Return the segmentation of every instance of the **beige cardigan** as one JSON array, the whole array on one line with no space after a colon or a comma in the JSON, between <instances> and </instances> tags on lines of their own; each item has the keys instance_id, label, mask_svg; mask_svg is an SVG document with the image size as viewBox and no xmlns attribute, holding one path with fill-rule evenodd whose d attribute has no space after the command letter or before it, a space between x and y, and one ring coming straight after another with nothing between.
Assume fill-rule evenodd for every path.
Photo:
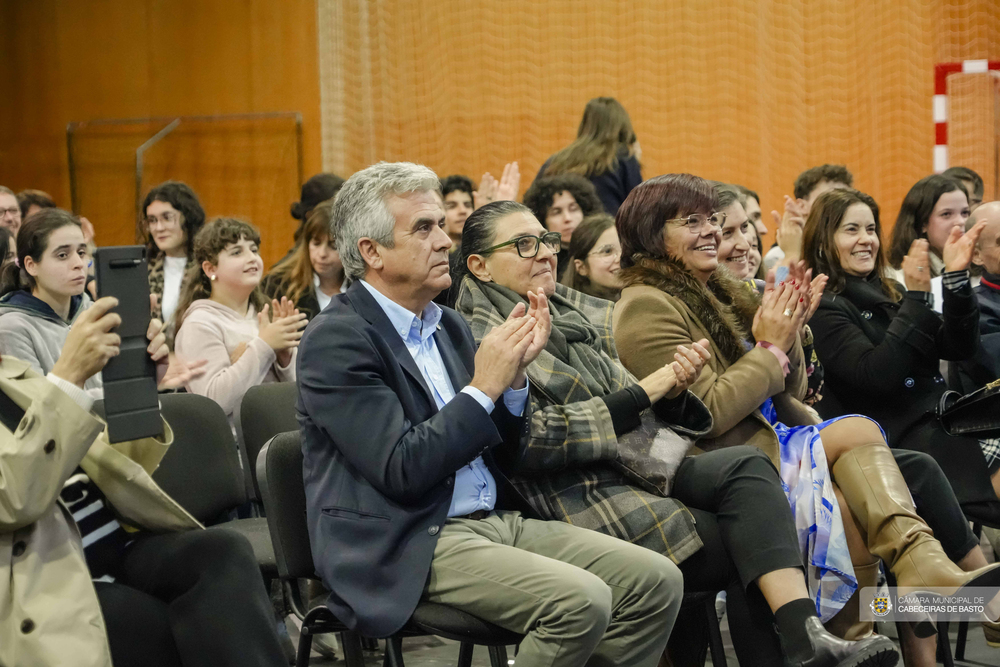
<instances>
[{"instance_id":1,"label":"beige cardigan","mask_svg":"<svg viewBox=\"0 0 1000 667\"><path fill-rule=\"evenodd\" d=\"M706 451L736 445L751 444L765 452L777 467L779 463L778 440L774 430L758 410L763 397L772 397L779 416L788 425L816 423L815 415L799 402L806 392L807 380L801 344L794 344L789 355L790 371L786 378L776 355L763 348L755 347L731 365L722 356L707 327L684 301L653 286L636 284L625 288L614 310L613 328L616 345L622 362L636 377L643 378L672 360L678 346L691 344L703 338L709 339L712 356L690 391L702 400L712 413L714 424L708 435L699 441L700 450Z\"/></svg>"},{"instance_id":2,"label":"beige cardigan","mask_svg":"<svg viewBox=\"0 0 1000 667\"><path fill-rule=\"evenodd\" d=\"M166 423L163 439L152 438L109 445L105 438L103 422L83 409L53 383L31 370L27 363L5 355L0 362L0 389L26 412L14 433L0 423L0 664L4 667L112 667L105 626L75 521L57 498L65 482L79 464L99 487L122 519L132 525L159 532L197 529L202 526L157 486L150 476L172 441L172 432Z\"/></svg>"}]
</instances>

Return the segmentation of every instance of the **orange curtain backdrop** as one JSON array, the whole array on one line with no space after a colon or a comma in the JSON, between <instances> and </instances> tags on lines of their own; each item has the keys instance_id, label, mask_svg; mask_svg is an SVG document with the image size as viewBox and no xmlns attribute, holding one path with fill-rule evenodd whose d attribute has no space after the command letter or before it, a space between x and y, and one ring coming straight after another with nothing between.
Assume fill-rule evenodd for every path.
<instances>
[{"instance_id":1,"label":"orange curtain backdrop","mask_svg":"<svg viewBox=\"0 0 1000 667\"><path fill-rule=\"evenodd\" d=\"M506 161L519 160L524 190L544 160L573 139L586 100L599 95L616 96L629 111L641 144L644 177L681 170L750 187L760 193L764 210L778 209L800 171L825 162L846 164L855 176L855 185L876 197L890 226L909 186L931 171L934 128L932 113L934 63L1000 57L1000 9L994 0L793 1L681 0L644 1L520 0L473 2L466 0L319 0L320 81L325 168L347 174L380 159L423 162L440 174L465 173L477 181L485 170L498 175ZM995 142L992 126L986 125L987 137L965 136L965 140Z\"/></svg>"}]
</instances>

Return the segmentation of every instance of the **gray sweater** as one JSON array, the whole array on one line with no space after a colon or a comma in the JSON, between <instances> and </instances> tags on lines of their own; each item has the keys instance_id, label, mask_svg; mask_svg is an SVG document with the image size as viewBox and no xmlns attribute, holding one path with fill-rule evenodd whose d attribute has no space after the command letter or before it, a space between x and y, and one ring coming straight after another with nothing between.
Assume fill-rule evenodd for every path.
<instances>
[{"instance_id":1,"label":"gray sweater","mask_svg":"<svg viewBox=\"0 0 1000 667\"><path fill-rule=\"evenodd\" d=\"M8 355L30 363L33 369L44 375L50 371L58 359L69 332L71 324L80 313L91 305L92 301L85 292L80 298L75 298L70 313L70 322L63 321L46 303L24 291L18 290L4 296L0 301L0 355ZM99 372L86 381L84 387L94 398L103 399L103 381Z\"/></svg>"}]
</instances>

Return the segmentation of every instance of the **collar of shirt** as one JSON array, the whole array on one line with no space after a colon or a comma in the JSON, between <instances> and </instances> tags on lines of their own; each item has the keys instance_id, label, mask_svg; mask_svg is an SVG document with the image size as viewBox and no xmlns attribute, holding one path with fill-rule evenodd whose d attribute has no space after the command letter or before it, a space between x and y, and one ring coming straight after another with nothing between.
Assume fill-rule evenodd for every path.
<instances>
[{"instance_id":1,"label":"collar of shirt","mask_svg":"<svg viewBox=\"0 0 1000 667\"><path fill-rule=\"evenodd\" d=\"M438 305L432 302L427 306L419 317L380 292L362 279L361 283L375 299L387 316L396 331L404 341L424 342L434 334L441 319L443 311Z\"/></svg>"}]
</instances>

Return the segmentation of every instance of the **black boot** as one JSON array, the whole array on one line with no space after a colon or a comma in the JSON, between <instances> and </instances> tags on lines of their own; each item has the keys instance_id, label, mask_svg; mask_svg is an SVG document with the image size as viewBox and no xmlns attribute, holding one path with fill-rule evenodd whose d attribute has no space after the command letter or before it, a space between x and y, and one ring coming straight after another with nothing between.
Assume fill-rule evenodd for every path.
<instances>
[{"instance_id":1,"label":"black boot","mask_svg":"<svg viewBox=\"0 0 1000 667\"><path fill-rule=\"evenodd\" d=\"M802 630L809 647L805 648L802 636L796 641L790 641L779 629L779 636L785 656L785 664L789 667L893 667L898 663L899 655L892 641L885 637L878 635L856 641L843 640L827 632L819 618L814 616L805 619Z\"/></svg>"}]
</instances>

